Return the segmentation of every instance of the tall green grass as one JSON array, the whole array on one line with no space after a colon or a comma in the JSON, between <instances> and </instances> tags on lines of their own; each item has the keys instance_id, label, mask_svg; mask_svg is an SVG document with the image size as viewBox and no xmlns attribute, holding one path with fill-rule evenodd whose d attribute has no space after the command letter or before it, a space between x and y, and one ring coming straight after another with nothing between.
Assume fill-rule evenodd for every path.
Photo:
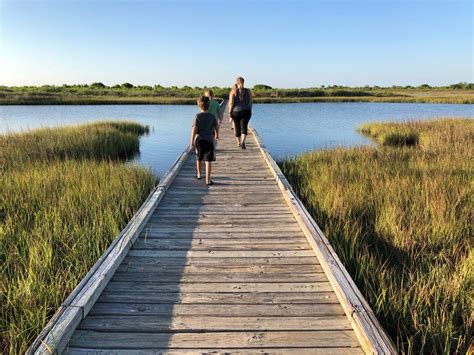
<instances>
[{"instance_id":1,"label":"tall green grass","mask_svg":"<svg viewBox=\"0 0 474 355\"><path fill-rule=\"evenodd\" d=\"M147 132L147 127L127 122L103 122L101 123L51 129L42 129L20 134L11 134L0 136L0 161L2 165L2 173L0 177L0 273L1 353L23 353L64 299L70 293L132 216L157 182L149 170L120 162L119 158L131 157L138 151L140 134Z\"/></svg>"},{"instance_id":2,"label":"tall green grass","mask_svg":"<svg viewBox=\"0 0 474 355\"><path fill-rule=\"evenodd\" d=\"M364 125L361 129L382 144L377 147L343 148L308 153L281 163L281 168L311 213L328 237L339 256L401 352L408 353L466 353L472 341L474 314L472 294L474 284L473 213L473 163L474 119L441 119L399 124L383 123ZM418 137L416 145L406 144L392 137L407 137L407 132Z\"/></svg>"}]
</instances>

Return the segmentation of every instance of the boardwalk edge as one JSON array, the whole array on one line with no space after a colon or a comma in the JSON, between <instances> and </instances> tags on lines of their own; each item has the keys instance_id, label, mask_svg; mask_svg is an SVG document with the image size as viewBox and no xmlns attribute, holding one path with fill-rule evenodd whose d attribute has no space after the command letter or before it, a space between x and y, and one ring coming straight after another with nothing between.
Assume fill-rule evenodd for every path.
<instances>
[{"instance_id":1,"label":"boardwalk edge","mask_svg":"<svg viewBox=\"0 0 474 355\"><path fill-rule=\"evenodd\" d=\"M264 145L258 133L254 128L250 128L253 134L258 146L284 197L319 260L321 265L333 288L355 332L364 352L372 354L397 354L396 348L377 319L369 305L336 254L329 241L296 194L281 170Z\"/></svg>"},{"instance_id":2,"label":"boardwalk edge","mask_svg":"<svg viewBox=\"0 0 474 355\"><path fill-rule=\"evenodd\" d=\"M67 298L31 345L25 354L61 354L66 347L71 337L81 320L85 318L94 304L139 235L171 184L174 178L180 170L190 153L190 148L186 147L156 187L150 193L147 198L129 222Z\"/></svg>"}]
</instances>

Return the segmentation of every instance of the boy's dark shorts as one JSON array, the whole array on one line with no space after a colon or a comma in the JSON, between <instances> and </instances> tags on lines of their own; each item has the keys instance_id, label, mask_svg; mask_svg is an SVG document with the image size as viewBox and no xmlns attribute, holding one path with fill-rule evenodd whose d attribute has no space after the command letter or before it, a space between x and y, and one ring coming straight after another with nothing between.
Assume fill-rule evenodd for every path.
<instances>
[{"instance_id":1,"label":"boy's dark shorts","mask_svg":"<svg viewBox=\"0 0 474 355\"><path fill-rule=\"evenodd\" d=\"M215 153L214 144L205 140L199 139L197 139L195 144L197 160L202 161L202 160L207 161L214 161L216 160Z\"/></svg>"}]
</instances>

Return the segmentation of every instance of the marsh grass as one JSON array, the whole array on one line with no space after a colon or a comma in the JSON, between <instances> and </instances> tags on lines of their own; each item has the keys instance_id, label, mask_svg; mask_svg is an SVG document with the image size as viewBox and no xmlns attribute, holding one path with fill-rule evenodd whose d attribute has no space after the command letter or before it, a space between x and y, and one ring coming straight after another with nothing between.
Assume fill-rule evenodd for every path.
<instances>
[{"instance_id":1,"label":"marsh grass","mask_svg":"<svg viewBox=\"0 0 474 355\"><path fill-rule=\"evenodd\" d=\"M104 122L95 123L55 128L42 128L19 134L7 134L0 137L0 165L6 169L26 167L28 162L47 162L58 159L124 159L135 156L139 149L139 136L148 132L148 128L135 123L125 121L119 122Z\"/></svg>"},{"instance_id":2,"label":"marsh grass","mask_svg":"<svg viewBox=\"0 0 474 355\"><path fill-rule=\"evenodd\" d=\"M4 163L0 179L0 251L1 273L0 287L1 297L1 353L23 353L64 299L74 288L136 211L156 182L154 177L149 170L119 162L117 158L130 157L139 150L139 135L147 132L147 127L127 122L101 122L101 123L51 129L41 129L19 134L0 135L0 162Z\"/></svg>"},{"instance_id":3,"label":"marsh grass","mask_svg":"<svg viewBox=\"0 0 474 355\"><path fill-rule=\"evenodd\" d=\"M395 123L392 124L388 123L383 123L367 123L358 127L358 131L363 134L372 138L380 144L391 146L413 146L418 144L420 139L420 133L416 124L406 124L402 125Z\"/></svg>"},{"instance_id":4,"label":"marsh grass","mask_svg":"<svg viewBox=\"0 0 474 355\"><path fill-rule=\"evenodd\" d=\"M14 87L0 86L0 105L60 105L64 104L73 105L122 104L188 104L195 105L197 97L201 95L206 88L184 86L179 88L175 86L165 87L160 85L150 86L135 86L129 83L110 87L100 83L93 83L89 85L72 85L54 86L50 85ZM266 85L257 85L252 89L256 103L287 103L310 102L398 102L421 103L454 103L452 104L474 103L474 97L473 84L459 83L454 85L442 87L431 87L424 85L416 88L412 87L353 87L341 86L283 89L284 88L272 88ZM223 99L228 98L230 87L212 87L215 96Z\"/></svg>"},{"instance_id":5,"label":"marsh grass","mask_svg":"<svg viewBox=\"0 0 474 355\"><path fill-rule=\"evenodd\" d=\"M461 93L457 95L437 96L410 96L395 94L388 96L339 96L289 97L280 97L262 96L254 98L255 103L304 103L327 102L361 102L384 103L412 103L459 104L474 104L474 95Z\"/></svg>"},{"instance_id":6,"label":"marsh grass","mask_svg":"<svg viewBox=\"0 0 474 355\"><path fill-rule=\"evenodd\" d=\"M472 341L473 327L473 301L472 297L474 256L473 243L473 161L474 121L467 119L441 119L400 124L382 123L365 125L361 129L382 144L377 147L344 148L311 152L280 163L283 171L315 219L329 238L337 253L401 352L410 353L466 353ZM407 132L418 137L417 145L400 144L400 140L389 137L407 137Z\"/></svg>"}]
</instances>

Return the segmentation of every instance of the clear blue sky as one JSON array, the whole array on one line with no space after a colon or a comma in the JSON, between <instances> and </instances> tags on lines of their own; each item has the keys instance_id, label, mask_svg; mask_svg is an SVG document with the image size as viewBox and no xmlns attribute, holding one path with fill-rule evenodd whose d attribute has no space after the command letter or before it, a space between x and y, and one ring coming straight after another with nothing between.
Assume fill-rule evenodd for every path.
<instances>
[{"instance_id":1,"label":"clear blue sky","mask_svg":"<svg viewBox=\"0 0 474 355\"><path fill-rule=\"evenodd\" d=\"M0 85L26 85L88 83L99 81L109 85L119 83L204 86L209 85L230 86L237 75L245 76L248 86L261 83L277 87L305 87L339 84L354 86L371 85L416 85L424 83L442 85L462 81L473 82L473 7L470 1L442 0L302 1L178 1L113 1L109 0L79 1L64 0L20 1L0 0Z\"/></svg>"}]
</instances>

